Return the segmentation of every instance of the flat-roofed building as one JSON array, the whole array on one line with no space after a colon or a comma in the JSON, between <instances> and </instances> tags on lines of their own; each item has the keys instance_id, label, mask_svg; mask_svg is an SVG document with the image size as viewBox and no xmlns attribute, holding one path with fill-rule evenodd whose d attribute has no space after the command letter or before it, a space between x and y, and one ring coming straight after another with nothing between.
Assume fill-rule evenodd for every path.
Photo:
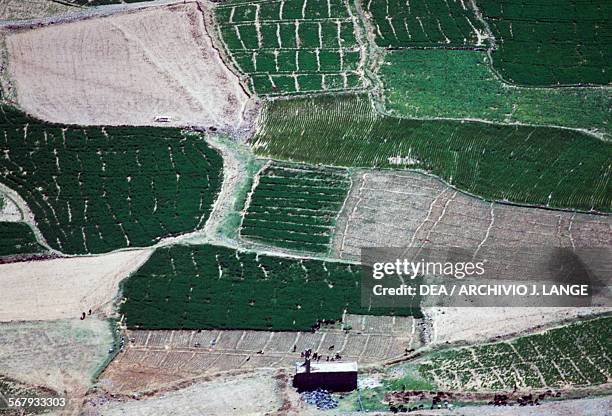
<instances>
[{"instance_id":1,"label":"flat-roofed building","mask_svg":"<svg viewBox=\"0 0 612 416\"><path fill-rule=\"evenodd\" d=\"M324 389L329 391L342 392L351 391L357 388L357 381L358 367L356 362L326 362L322 363L314 362L307 358L304 363L296 363L296 372L294 377L293 386L300 391L310 391L318 389Z\"/></svg>"}]
</instances>

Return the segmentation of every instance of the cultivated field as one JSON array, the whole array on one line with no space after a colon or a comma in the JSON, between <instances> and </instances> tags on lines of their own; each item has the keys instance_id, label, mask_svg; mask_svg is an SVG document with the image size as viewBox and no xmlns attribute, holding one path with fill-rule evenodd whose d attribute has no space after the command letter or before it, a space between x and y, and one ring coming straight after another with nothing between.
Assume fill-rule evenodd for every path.
<instances>
[{"instance_id":1,"label":"cultivated field","mask_svg":"<svg viewBox=\"0 0 612 416\"><path fill-rule=\"evenodd\" d=\"M576 323L541 333L518 338L510 341L465 348L444 351L424 357L418 368L421 375L435 384L438 389L455 391L476 390L504 390L536 388L540 389L576 386L585 386L609 383L612 379L612 349L609 341L612 336L612 318L601 318L594 320Z\"/></svg>"},{"instance_id":2,"label":"cultivated field","mask_svg":"<svg viewBox=\"0 0 612 416\"><path fill-rule=\"evenodd\" d=\"M254 188L248 198L246 211L243 217L239 234L246 239L278 247L301 251L327 253L335 222L350 187L348 172L340 169L316 168L303 165L294 165L274 163L259 173L254 182Z\"/></svg>"},{"instance_id":3,"label":"cultivated field","mask_svg":"<svg viewBox=\"0 0 612 416\"><path fill-rule=\"evenodd\" d=\"M241 88L238 80L223 63L208 34L213 29L206 26L200 7L206 7L205 3L190 3L151 8L112 16L85 20L10 33L6 39L9 56L8 69L15 88L18 104L29 113L48 121L84 125L160 125L154 121L156 117L168 117L170 125L196 125L226 129L242 127L244 122L243 113L247 106L247 97Z\"/></svg>"},{"instance_id":4,"label":"cultivated field","mask_svg":"<svg viewBox=\"0 0 612 416\"><path fill-rule=\"evenodd\" d=\"M355 33L355 20L345 0L236 1L225 2L215 7L215 15L221 37L237 68L248 76L250 87L258 94L266 95L354 89L362 86L360 52Z\"/></svg>"},{"instance_id":5,"label":"cultivated field","mask_svg":"<svg viewBox=\"0 0 612 416\"><path fill-rule=\"evenodd\" d=\"M359 265L345 263L277 257L210 245L176 246L159 248L147 262L123 284L123 294L125 301L121 303L120 311L126 318L127 327L137 329L256 329L283 330L309 330L320 320L340 320L344 312L378 315L420 316L420 310L383 308L370 308L362 306L360 288L361 274Z\"/></svg>"},{"instance_id":6,"label":"cultivated field","mask_svg":"<svg viewBox=\"0 0 612 416\"><path fill-rule=\"evenodd\" d=\"M0 222L0 257L4 256L29 254L38 253L46 249L36 242L36 238L31 228L27 224L20 222Z\"/></svg>"},{"instance_id":7,"label":"cultivated field","mask_svg":"<svg viewBox=\"0 0 612 416\"><path fill-rule=\"evenodd\" d=\"M537 0L510 0L502 2L496 0L478 0L477 4L495 39L496 48L493 54L493 64L505 79L521 84L534 85L578 84L609 84L612 80L612 51L609 46L612 39L612 27L610 20L612 13L612 4L606 0L583 1L571 0L544 2Z\"/></svg>"},{"instance_id":8,"label":"cultivated field","mask_svg":"<svg viewBox=\"0 0 612 416\"><path fill-rule=\"evenodd\" d=\"M393 0L362 0L363 6L376 35L376 42L379 46L396 48L409 47L444 47L451 48L477 46L484 47L485 29L483 24L477 17L470 1L464 0L413 0L409 1Z\"/></svg>"},{"instance_id":9,"label":"cultivated field","mask_svg":"<svg viewBox=\"0 0 612 416\"><path fill-rule=\"evenodd\" d=\"M0 129L5 134L0 140L5 155L0 161L0 181L18 193L27 203L34 215L37 226L51 247L66 254L100 253L130 246L141 247L151 245L163 237L192 231L202 226L210 212L222 182L222 160L219 154L207 145L201 137L182 134L180 130L171 128L137 128L131 127L81 128L43 123L8 107L3 107Z\"/></svg>"},{"instance_id":10,"label":"cultivated field","mask_svg":"<svg viewBox=\"0 0 612 416\"><path fill-rule=\"evenodd\" d=\"M594 215L529 208L486 202L457 191L431 176L416 172L364 171L355 173L351 190L344 208L339 217L333 243L334 252L340 259L357 260L362 247L453 246L477 250L479 254L486 257L487 253L496 253L496 259L502 254L495 251L499 247L527 248L548 247L612 247L612 219L608 216ZM507 271L503 275L509 278L522 266L510 262ZM522 260L529 258L529 253L525 252Z\"/></svg>"},{"instance_id":11,"label":"cultivated field","mask_svg":"<svg viewBox=\"0 0 612 416\"><path fill-rule=\"evenodd\" d=\"M252 141L254 151L261 155L286 160L342 166L399 168L416 167L430 171L463 190L491 199L556 207L608 211L612 209L610 194L612 145L579 132L552 128L500 125L463 121L425 121L387 117L375 112L367 95L346 95L271 101L264 108L259 129Z\"/></svg>"},{"instance_id":12,"label":"cultivated field","mask_svg":"<svg viewBox=\"0 0 612 416\"><path fill-rule=\"evenodd\" d=\"M552 85L609 84L612 58L608 46L612 37L610 22L611 6L606 0L584 2L576 0L564 0L552 2L513 0L506 1L488 0L469 1L465 0L413 0L406 2L399 0L362 0L362 6L378 46L393 48L436 48L455 49L487 49L492 52L494 68L504 79L514 83L535 86Z\"/></svg>"},{"instance_id":13,"label":"cultivated field","mask_svg":"<svg viewBox=\"0 0 612 416\"><path fill-rule=\"evenodd\" d=\"M150 254L150 250L133 250L91 257L63 258L4 264L0 264L0 321L48 320L77 318L90 309L97 313L108 314L112 309L112 303L118 292L119 282L144 263Z\"/></svg>"},{"instance_id":14,"label":"cultivated field","mask_svg":"<svg viewBox=\"0 0 612 416\"><path fill-rule=\"evenodd\" d=\"M108 356L108 349L114 344L109 322L89 315L85 320L74 319L43 322L13 322L0 324L0 362L2 362L2 374L30 384L46 386L60 392L66 390L72 394L83 394L91 386L95 372L99 370Z\"/></svg>"},{"instance_id":15,"label":"cultivated field","mask_svg":"<svg viewBox=\"0 0 612 416\"><path fill-rule=\"evenodd\" d=\"M606 137L610 136L610 121L612 117L612 88L531 88L513 87L503 83L490 67L490 60L483 51L426 49L422 50L412 49L388 52L379 74L385 86L385 102L387 110L402 116L428 118L435 117L482 119L506 123L523 123L571 127L591 130Z\"/></svg>"},{"instance_id":16,"label":"cultivated field","mask_svg":"<svg viewBox=\"0 0 612 416\"><path fill-rule=\"evenodd\" d=\"M504 256L498 247L515 247L512 256L504 259L507 269L497 271L501 279L520 281L520 270L527 270L531 260L540 262L538 247L612 247L612 221L609 216L599 216L519 207L486 202L460 193L445 185L436 178L416 172L369 171L354 173L353 185L344 208L339 217L333 241L332 255L345 260L359 260L362 247L400 247L412 244L425 247L442 246L455 246L473 250L485 258L489 255L498 260ZM596 308L462 308L423 308L424 314L431 325L429 342L441 344L448 342L477 342L521 332L535 327L604 311ZM516 249L521 249L521 255L517 255Z\"/></svg>"},{"instance_id":17,"label":"cultivated field","mask_svg":"<svg viewBox=\"0 0 612 416\"><path fill-rule=\"evenodd\" d=\"M140 391L148 391L170 386L187 379L224 372L240 370L253 370L265 368L285 368L291 371L296 362L301 362L300 353L308 348L323 355L323 361L339 352L343 361L356 361L363 365L379 363L404 356L405 349L419 348L421 343L414 319L410 317L393 317L350 315L345 319L345 326L352 328L346 331L339 328L325 328L317 332L222 331L213 330L193 331L150 331L134 330L128 331L129 344L124 352L119 354L101 376L100 383L106 391L124 394Z\"/></svg>"}]
</instances>

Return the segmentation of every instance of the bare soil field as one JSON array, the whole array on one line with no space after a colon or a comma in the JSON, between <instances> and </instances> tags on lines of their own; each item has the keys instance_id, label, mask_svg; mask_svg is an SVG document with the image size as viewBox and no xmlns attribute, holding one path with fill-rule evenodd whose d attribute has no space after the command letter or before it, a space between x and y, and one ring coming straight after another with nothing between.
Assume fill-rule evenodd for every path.
<instances>
[{"instance_id":1,"label":"bare soil field","mask_svg":"<svg viewBox=\"0 0 612 416\"><path fill-rule=\"evenodd\" d=\"M467 343L474 344L491 340L496 338L522 334L526 332L549 327L561 322L590 316L610 311L612 308L594 307L548 307L542 308L532 307L447 307L445 308L423 308L423 312L429 324L429 333L428 341L432 344L459 343Z\"/></svg>"},{"instance_id":2,"label":"bare soil field","mask_svg":"<svg viewBox=\"0 0 612 416\"><path fill-rule=\"evenodd\" d=\"M183 126L194 125L224 129L235 129L243 126L248 97L241 88L238 78L224 65L209 35L203 12L204 4L189 2L130 11L109 16L88 19L9 33L6 38L8 54L8 76L12 81L18 105L31 114L47 121L85 125L164 125ZM156 117L167 117L169 121L155 122Z\"/></svg>"},{"instance_id":3,"label":"bare soil field","mask_svg":"<svg viewBox=\"0 0 612 416\"><path fill-rule=\"evenodd\" d=\"M114 343L109 323L91 316L82 321L78 319L43 322L13 322L0 324L0 361L2 365L1 373L28 384L47 387L59 392L67 392L69 398L77 397L85 393L92 383L95 372L101 367L108 355L108 350Z\"/></svg>"},{"instance_id":4,"label":"bare soil field","mask_svg":"<svg viewBox=\"0 0 612 416\"><path fill-rule=\"evenodd\" d=\"M344 209L339 218L333 245L335 254L342 259L358 260L361 247L450 246L469 248L486 258L487 251L498 247L529 248L550 246L579 248L586 247L612 247L612 219L608 216L592 215L514 206L487 202L461 193L446 185L434 177L416 172L369 171L357 173ZM512 274L524 266L513 264L508 269Z\"/></svg>"},{"instance_id":5,"label":"bare soil field","mask_svg":"<svg viewBox=\"0 0 612 416\"><path fill-rule=\"evenodd\" d=\"M0 20L11 20L36 18L48 16L55 14L63 13L76 9L70 6L49 0L0 0Z\"/></svg>"},{"instance_id":6,"label":"bare soil field","mask_svg":"<svg viewBox=\"0 0 612 416\"><path fill-rule=\"evenodd\" d=\"M101 376L99 383L107 392L125 394L164 388L199 376L239 370L255 370L265 368L277 368L292 369L296 362L302 361L299 353L309 348L323 355L323 361L339 352L343 361L357 361L363 365L380 363L403 356L406 349L418 348L422 343L411 318L375 317L353 317L348 322L353 322L352 330L326 329L316 332L224 331L209 330L195 331L128 331L129 342L124 352L119 354Z\"/></svg>"},{"instance_id":7,"label":"bare soil field","mask_svg":"<svg viewBox=\"0 0 612 416\"><path fill-rule=\"evenodd\" d=\"M0 265L0 321L27 320L49 320L79 318L82 312L91 309L95 313L107 314L111 312L113 301L117 295L119 282L145 262L151 253L151 249L125 251L90 257L74 257L4 264Z\"/></svg>"},{"instance_id":8,"label":"bare soil field","mask_svg":"<svg viewBox=\"0 0 612 416\"><path fill-rule=\"evenodd\" d=\"M279 382L274 376L274 371L261 371L254 374L241 375L228 378L219 377L213 380L194 384L186 388L139 400L119 401L109 401L104 396L92 398L81 414L85 416L104 415L158 415L162 415L243 416L249 416L271 414L282 406Z\"/></svg>"}]
</instances>

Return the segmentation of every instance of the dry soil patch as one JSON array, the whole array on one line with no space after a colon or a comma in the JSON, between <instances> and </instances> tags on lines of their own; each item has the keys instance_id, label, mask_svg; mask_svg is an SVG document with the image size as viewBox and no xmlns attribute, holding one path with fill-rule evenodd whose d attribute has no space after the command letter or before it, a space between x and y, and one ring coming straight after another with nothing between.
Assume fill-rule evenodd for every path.
<instances>
[{"instance_id":1,"label":"dry soil patch","mask_svg":"<svg viewBox=\"0 0 612 416\"><path fill-rule=\"evenodd\" d=\"M108 349L112 346L113 340L110 323L92 316L82 321L78 319L43 322L20 322L0 323L0 359L3 374L29 384L46 386L60 392L66 390L73 394L83 394L92 383L92 378L108 356Z\"/></svg>"},{"instance_id":2,"label":"dry soil patch","mask_svg":"<svg viewBox=\"0 0 612 416\"><path fill-rule=\"evenodd\" d=\"M236 76L224 65L208 34L202 9L205 4L189 3L155 7L112 15L10 33L6 39L9 56L9 76L13 80L18 104L29 113L47 121L88 125L197 125L227 129L241 126L247 99ZM169 122L154 122L157 116L168 117Z\"/></svg>"},{"instance_id":3,"label":"dry soil patch","mask_svg":"<svg viewBox=\"0 0 612 416\"><path fill-rule=\"evenodd\" d=\"M49 320L81 317L81 313L90 309L99 313L109 313L114 299L117 295L119 282L143 264L151 254L151 249L125 251L97 256L75 257L4 264L0 265L0 321L23 320Z\"/></svg>"}]
</instances>

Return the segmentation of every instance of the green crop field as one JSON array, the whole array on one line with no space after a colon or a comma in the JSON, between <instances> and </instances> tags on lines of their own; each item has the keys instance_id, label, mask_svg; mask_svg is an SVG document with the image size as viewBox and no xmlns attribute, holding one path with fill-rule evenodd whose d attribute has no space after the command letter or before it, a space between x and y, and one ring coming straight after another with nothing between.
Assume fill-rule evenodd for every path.
<instances>
[{"instance_id":1,"label":"green crop field","mask_svg":"<svg viewBox=\"0 0 612 416\"><path fill-rule=\"evenodd\" d=\"M612 334L612 318L600 318L553 329L543 333L521 337L510 341L444 351L426 356L419 368L420 375L440 389L451 390L512 390L515 386L519 389L599 385L609 382L612 378L612 345L610 341ZM395 385L402 383L400 379Z\"/></svg>"},{"instance_id":2,"label":"green crop field","mask_svg":"<svg viewBox=\"0 0 612 416\"><path fill-rule=\"evenodd\" d=\"M490 68L488 56L482 51L444 50L437 49L421 50L410 49L387 53L380 74L385 86L386 108L398 114L413 117L476 118L509 123L517 122L554 125L596 130L610 137L612 114L612 88L534 88L512 87L502 82Z\"/></svg>"},{"instance_id":3,"label":"green crop field","mask_svg":"<svg viewBox=\"0 0 612 416\"><path fill-rule=\"evenodd\" d=\"M128 327L155 329L188 328L192 329L203 328L267 329L280 330L308 330L320 319L340 320L345 309L350 313L381 315L411 315L420 316L420 310L401 309L396 311L388 308L380 309L362 307L360 287L361 274L359 265L314 260L277 257L237 251L233 249L209 245L187 246L176 246L157 249L150 259L123 284L123 295L126 300L121 306L121 313L125 315Z\"/></svg>"},{"instance_id":4,"label":"green crop field","mask_svg":"<svg viewBox=\"0 0 612 416\"><path fill-rule=\"evenodd\" d=\"M222 2L215 7L215 16L222 39L237 68L249 77L252 90L259 94L270 95L351 89L359 88L363 84L361 76L357 72L360 65L360 52L355 33L354 21L344 0L237 1Z\"/></svg>"},{"instance_id":5,"label":"green crop field","mask_svg":"<svg viewBox=\"0 0 612 416\"><path fill-rule=\"evenodd\" d=\"M364 10L371 14L371 24L376 35L376 42L379 46L396 48L409 47L463 47L476 45L485 47L479 39L479 34L484 34L483 24L477 18L468 0L362 0Z\"/></svg>"},{"instance_id":6,"label":"green crop field","mask_svg":"<svg viewBox=\"0 0 612 416\"><path fill-rule=\"evenodd\" d=\"M398 168L412 167L428 170L461 189L486 198L555 207L608 211L612 210L612 191L610 181L612 166L612 145L579 132L552 128L499 125L474 122L444 121L422 121L383 116L375 112L367 95L336 97L325 96L273 101L265 106L260 122L261 128L251 142L257 154L279 159L339 166Z\"/></svg>"},{"instance_id":7,"label":"green crop field","mask_svg":"<svg viewBox=\"0 0 612 416\"><path fill-rule=\"evenodd\" d=\"M39 245L32 230L27 224L19 222L0 222L0 256L28 254L38 253L46 249L40 245Z\"/></svg>"},{"instance_id":8,"label":"green crop field","mask_svg":"<svg viewBox=\"0 0 612 416\"><path fill-rule=\"evenodd\" d=\"M251 195L248 208L242 222L241 235L248 239L283 248L313 252L327 252L337 216L347 195L351 183L347 171L340 169L318 168L301 165L292 165L276 163L266 168L259 176L257 185Z\"/></svg>"},{"instance_id":9,"label":"green crop field","mask_svg":"<svg viewBox=\"0 0 612 416\"><path fill-rule=\"evenodd\" d=\"M198 136L182 136L180 129L123 127L103 128L83 128L43 123L8 107L1 107L0 128L3 134L0 141L4 156L0 159L0 181L19 193L32 210L39 228L50 246L64 253L72 254L105 252L128 246L145 246L153 244L162 237L192 231L202 224L209 214L222 182L222 158Z\"/></svg>"},{"instance_id":10,"label":"green crop field","mask_svg":"<svg viewBox=\"0 0 612 416\"><path fill-rule=\"evenodd\" d=\"M489 26L496 40L496 49L493 54L494 65L504 78L513 82L526 85L609 84L612 79L612 3L608 0L477 0L477 4Z\"/></svg>"}]
</instances>

